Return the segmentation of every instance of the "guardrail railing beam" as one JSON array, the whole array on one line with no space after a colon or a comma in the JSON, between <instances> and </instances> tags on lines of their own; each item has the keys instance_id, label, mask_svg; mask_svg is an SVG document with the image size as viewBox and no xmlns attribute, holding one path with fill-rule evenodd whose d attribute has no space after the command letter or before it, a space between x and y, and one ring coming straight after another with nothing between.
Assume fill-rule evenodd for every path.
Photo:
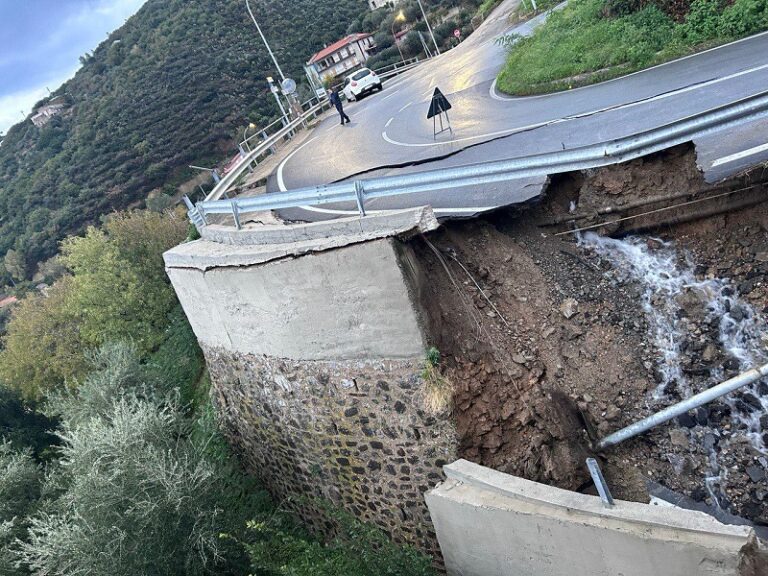
<instances>
[{"instance_id":1,"label":"guardrail railing beam","mask_svg":"<svg viewBox=\"0 0 768 576\"><path fill-rule=\"evenodd\" d=\"M641 157L692 140L697 137L754 120L768 117L768 90L747 98L675 121L667 125L610 141L573 149L464 166L399 175L344 182L234 200L238 213L341 203L355 203L361 215L365 215L365 202L370 199L463 187L485 185L538 176L548 175L597 167ZM196 210L203 222L207 213L231 213L233 209L229 201L218 200L244 169L244 163L249 162L264 151L269 143L286 135L301 120L296 120L251 152L234 170L227 174L205 200L196 205ZM328 104L326 99L307 112L307 116Z\"/></svg>"}]
</instances>

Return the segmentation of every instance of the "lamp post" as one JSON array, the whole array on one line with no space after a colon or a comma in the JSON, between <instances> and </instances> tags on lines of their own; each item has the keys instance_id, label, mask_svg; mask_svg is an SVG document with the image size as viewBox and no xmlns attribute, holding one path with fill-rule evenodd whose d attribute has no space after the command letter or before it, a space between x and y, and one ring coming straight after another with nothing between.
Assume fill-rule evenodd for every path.
<instances>
[{"instance_id":1,"label":"lamp post","mask_svg":"<svg viewBox=\"0 0 768 576\"><path fill-rule=\"evenodd\" d=\"M285 77L277 61L275 56L270 47L250 7L249 0L245 0L246 6L251 18L257 29L261 38L265 45L282 80L285 80Z\"/></svg>"},{"instance_id":2,"label":"lamp post","mask_svg":"<svg viewBox=\"0 0 768 576\"><path fill-rule=\"evenodd\" d=\"M395 44L398 49L399 53L401 57L401 60L404 64L404 57L396 36L395 33L394 27L397 22L405 21L406 18L403 10L400 10L393 20L391 29Z\"/></svg>"},{"instance_id":3,"label":"lamp post","mask_svg":"<svg viewBox=\"0 0 768 576\"><path fill-rule=\"evenodd\" d=\"M247 137L247 133L249 129L251 130L256 128L256 125L253 123L249 123L249 124L245 129L243 135L243 143L250 153L251 150L249 144L248 146Z\"/></svg>"},{"instance_id":4,"label":"lamp post","mask_svg":"<svg viewBox=\"0 0 768 576\"><path fill-rule=\"evenodd\" d=\"M433 32L429 23L421 1L422 0L417 0L419 6L432 39L436 50L438 55L441 53L438 46Z\"/></svg>"}]
</instances>

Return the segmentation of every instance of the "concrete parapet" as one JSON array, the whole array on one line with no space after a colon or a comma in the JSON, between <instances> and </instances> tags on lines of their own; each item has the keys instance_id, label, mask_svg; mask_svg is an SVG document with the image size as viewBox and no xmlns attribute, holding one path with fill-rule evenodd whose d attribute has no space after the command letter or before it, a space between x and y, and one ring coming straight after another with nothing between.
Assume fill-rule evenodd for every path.
<instances>
[{"instance_id":1,"label":"concrete parapet","mask_svg":"<svg viewBox=\"0 0 768 576\"><path fill-rule=\"evenodd\" d=\"M449 575L474 576L566 576L588 574L592 576L638 576L753 575L757 544L753 529L742 526L728 526L701 512L620 501L613 508L604 508L599 498L543 485L499 472L462 460L444 467L447 480L428 493L426 498Z\"/></svg>"},{"instance_id":2,"label":"concrete parapet","mask_svg":"<svg viewBox=\"0 0 768 576\"><path fill-rule=\"evenodd\" d=\"M281 225L262 225L238 230L230 226L209 225L203 228L201 232L203 239L224 244L242 246L293 244L331 239L354 238L358 241L417 232L424 232L436 229L439 225L430 207L418 207L412 209L388 211L369 215L363 218L357 216L303 224Z\"/></svg>"},{"instance_id":3,"label":"concrete parapet","mask_svg":"<svg viewBox=\"0 0 768 576\"><path fill-rule=\"evenodd\" d=\"M253 265L224 265L203 270L192 267L179 267L173 253L166 255L167 271L186 314L199 341L206 346L241 353L259 354L299 360L331 360L369 358L404 358L419 357L423 354L424 344L417 315L401 266L401 252L407 249L396 240L387 238L347 246L340 250L330 250ZM208 248L203 241L179 248Z\"/></svg>"}]
</instances>

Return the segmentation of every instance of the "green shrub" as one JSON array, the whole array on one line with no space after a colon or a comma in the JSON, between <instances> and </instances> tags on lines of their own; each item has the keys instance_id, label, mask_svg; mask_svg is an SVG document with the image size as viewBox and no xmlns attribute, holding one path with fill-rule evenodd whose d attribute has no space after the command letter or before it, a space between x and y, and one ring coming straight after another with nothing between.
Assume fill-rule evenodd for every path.
<instances>
[{"instance_id":1,"label":"green shrub","mask_svg":"<svg viewBox=\"0 0 768 576\"><path fill-rule=\"evenodd\" d=\"M262 576L435 576L430 559L410 548L395 545L380 531L353 518L349 514L320 503L326 513L333 518L339 531L331 541L324 543L312 537L288 514L278 511L263 515L248 523L250 543L244 544L251 559L253 574Z\"/></svg>"},{"instance_id":2,"label":"green shrub","mask_svg":"<svg viewBox=\"0 0 768 576\"><path fill-rule=\"evenodd\" d=\"M671 1L647 2L643 0L610 0L607 5L600 0L572 0L566 8L551 15L548 21L530 37L510 46L507 61L498 79L499 89L515 94L530 94L570 88L615 77L678 57L703 46L709 46L768 29L768 0L737 0L729 7L724 0L694 0L682 22L676 22L670 14L678 17L687 4Z\"/></svg>"},{"instance_id":3,"label":"green shrub","mask_svg":"<svg viewBox=\"0 0 768 576\"><path fill-rule=\"evenodd\" d=\"M690 10L683 24L677 27L676 31L681 40L692 46L717 37L719 31L721 14L723 12L724 4L722 0L694 0Z\"/></svg>"}]
</instances>

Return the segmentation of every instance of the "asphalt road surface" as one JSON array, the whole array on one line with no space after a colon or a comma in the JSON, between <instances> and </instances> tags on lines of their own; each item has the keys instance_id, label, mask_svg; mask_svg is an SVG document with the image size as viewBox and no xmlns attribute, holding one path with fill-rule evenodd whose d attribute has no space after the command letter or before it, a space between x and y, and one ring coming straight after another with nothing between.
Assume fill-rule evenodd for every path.
<instances>
[{"instance_id":1,"label":"asphalt road surface","mask_svg":"<svg viewBox=\"0 0 768 576\"><path fill-rule=\"evenodd\" d=\"M653 128L726 104L768 89L768 32L608 82L554 94L522 98L507 97L496 90L495 79L503 65L506 52L495 40L508 33L529 34L542 17L510 30L506 17L519 0L507 0L464 43L402 75L385 82L385 90L344 107L353 123L340 127L337 115L325 120L307 141L281 164L267 184L270 192L330 183L357 176L379 176L519 157L599 143ZM484 187L377 199L367 204L369 211L431 204L439 217L468 216L504 205L523 202L540 194L547 178L543 177ZM708 181L717 181L768 159L768 121L751 122L695 141L699 163ZM452 131L433 137L433 121L426 118L434 87L439 87L453 105L450 115ZM319 220L357 213L353 205L326 205L281 211L281 217L292 220Z\"/></svg>"}]
</instances>

